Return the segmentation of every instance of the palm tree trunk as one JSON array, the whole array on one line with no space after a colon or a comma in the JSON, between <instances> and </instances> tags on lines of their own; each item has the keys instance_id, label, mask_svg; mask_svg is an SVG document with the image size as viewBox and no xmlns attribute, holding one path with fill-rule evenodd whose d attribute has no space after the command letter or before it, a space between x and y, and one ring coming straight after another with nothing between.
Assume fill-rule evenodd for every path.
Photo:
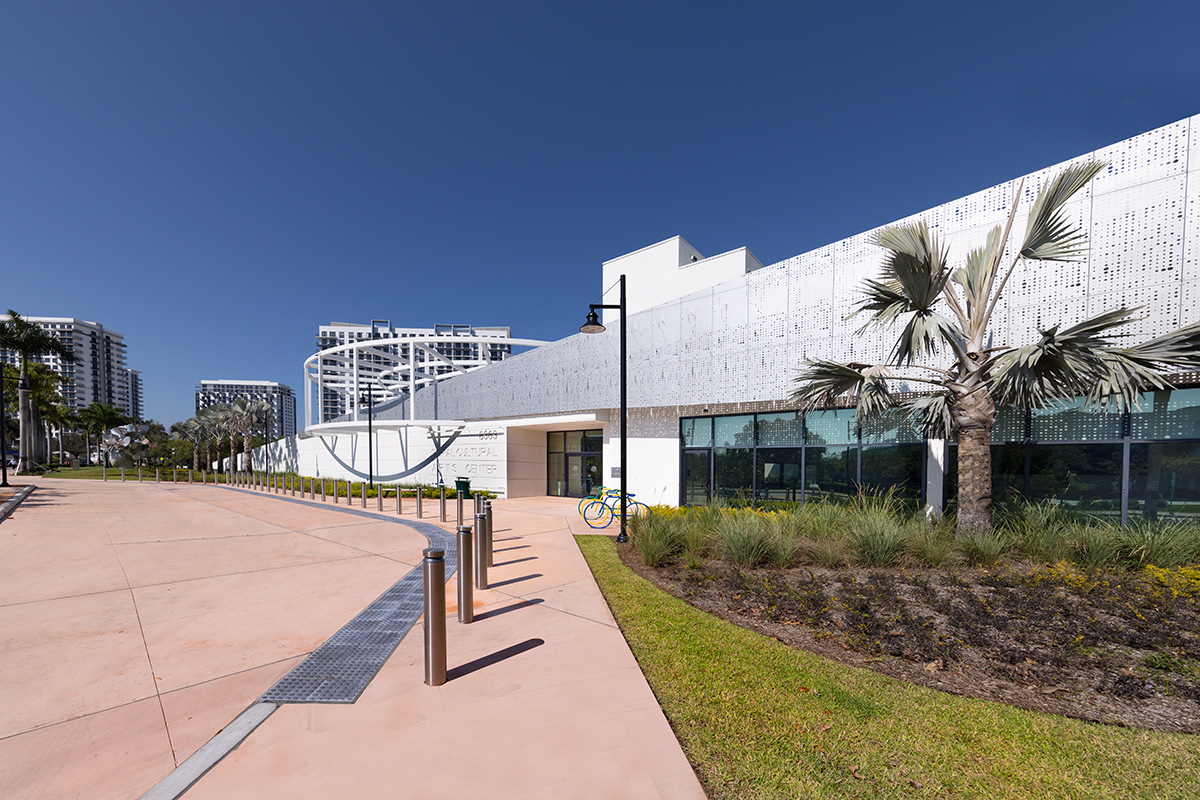
<instances>
[{"instance_id":1,"label":"palm tree trunk","mask_svg":"<svg viewBox=\"0 0 1200 800\"><path fill-rule=\"evenodd\" d=\"M193 440L193 460L192 465L193 471L199 471L199 461L200 453L199 442Z\"/></svg>"},{"instance_id":2,"label":"palm tree trunk","mask_svg":"<svg viewBox=\"0 0 1200 800\"><path fill-rule=\"evenodd\" d=\"M19 451L16 475L27 474L31 471L33 434L30 413L31 405L30 400L29 377L27 367L23 362L19 377L18 387Z\"/></svg>"},{"instance_id":3,"label":"palm tree trunk","mask_svg":"<svg viewBox=\"0 0 1200 800\"><path fill-rule=\"evenodd\" d=\"M253 472L252 453L252 441L251 436L247 433L243 439L243 451L245 454L245 472Z\"/></svg>"},{"instance_id":4,"label":"palm tree trunk","mask_svg":"<svg viewBox=\"0 0 1200 800\"><path fill-rule=\"evenodd\" d=\"M958 462L957 531L959 535L972 531L986 531L992 528L992 472L990 443L996 412L992 399L982 388L956 399L952 411L958 446Z\"/></svg>"}]
</instances>

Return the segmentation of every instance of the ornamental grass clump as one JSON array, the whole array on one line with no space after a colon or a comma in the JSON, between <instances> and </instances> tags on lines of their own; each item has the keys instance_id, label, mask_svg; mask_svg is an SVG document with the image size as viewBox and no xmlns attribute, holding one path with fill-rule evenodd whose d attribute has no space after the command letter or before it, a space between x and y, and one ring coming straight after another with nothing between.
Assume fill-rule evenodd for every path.
<instances>
[{"instance_id":1,"label":"ornamental grass clump","mask_svg":"<svg viewBox=\"0 0 1200 800\"><path fill-rule=\"evenodd\" d=\"M939 519L927 520L916 517L908 523L908 532L906 546L909 553L920 562L930 567L939 568L951 565L956 557L955 540L955 524L952 517L944 517Z\"/></svg>"},{"instance_id":2,"label":"ornamental grass clump","mask_svg":"<svg viewBox=\"0 0 1200 800\"><path fill-rule=\"evenodd\" d=\"M1151 565L1163 568L1200 565L1200 525L1193 522L1168 522L1136 523L1118 534L1116 559L1118 563L1126 568L1136 570Z\"/></svg>"},{"instance_id":3,"label":"ornamental grass clump","mask_svg":"<svg viewBox=\"0 0 1200 800\"><path fill-rule=\"evenodd\" d=\"M715 532L719 551L725 558L742 567L753 568L766 564L772 551L773 526L763 515L753 511L729 510L722 513Z\"/></svg>"},{"instance_id":4,"label":"ornamental grass clump","mask_svg":"<svg viewBox=\"0 0 1200 800\"><path fill-rule=\"evenodd\" d=\"M685 543L683 517L656 514L634 517L630 522L630 539L633 545L647 566L656 567L683 552Z\"/></svg>"},{"instance_id":5,"label":"ornamental grass clump","mask_svg":"<svg viewBox=\"0 0 1200 800\"><path fill-rule=\"evenodd\" d=\"M862 563L870 566L885 567L895 565L903 554L907 541L907 537L904 523L889 509L878 507L870 507L855 510L852 515L850 540L858 560Z\"/></svg>"},{"instance_id":6,"label":"ornamental grass clump","mask_svg":"<svg viewBox=\"0 0 1200 800\"><path fill-rule=\"evenodd\" d=\"M1069 525L1065 534L1071 543L1070 560L1079 566L1090 571L1101 570L1110 570L1118 565L1120 529L1115 526L1107 524L1089 524L1082 522L1076 522Z\"/></svg>"},{"instance_id":7,"label":"ornamental grass clump","mask_svg":"<svg viewBox=\"0 0 1200 800\"><path fill-rule=\"evenodd\" d=\"M989 567L995 565L1010 548L1010 540L1003 530L971 529L965 532L960 532L955 541L954 547L963 558L972 565Z\"/></svg>"}]
</instances>

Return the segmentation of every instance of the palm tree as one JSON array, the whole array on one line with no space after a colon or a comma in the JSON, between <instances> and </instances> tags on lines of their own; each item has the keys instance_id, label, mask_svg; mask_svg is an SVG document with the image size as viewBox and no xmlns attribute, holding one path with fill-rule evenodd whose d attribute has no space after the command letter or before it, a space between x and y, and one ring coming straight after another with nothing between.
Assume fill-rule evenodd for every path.
<instances>
[{"instance_id":1,"label":"palm tree","mask_svg":"<svg viewBox=\"0 0 1200 800\"><path fill-rule=\"evenodd\" d=\"M192 466L193 470L199 470L199 448L201 441L205 441L207 436L203 423L198 418L194 417L183 421L174 423L171 427L171 433L187 441L191 442L193 451Z\"/></svg>"},{"instance_id":2,"label":"palm tree","mask_svg":"<svg viewBox=\"0 0 1200 800\"><path fill-rule=\"evenodd\" d=\"M42 411L41 415L43 422L57 430L59 445L58 461L61 465L64 460L63 436L65 428L75 424L76 418L64 403L52 403Z\"/></svg>"},{"instance_id":3,"label":"palm tree","mask_svg":"<svg viewBox=\"0 0 1200 800\"><path fill-rule=\"evenodd\" d=\"M116 427L130 423L132 419L115 406L94 402L79 412L79 417L87 434L96 435L98 444L103 433ZM110 460L107 450L103 456L106 466ZM90 458L90 437L88 441L89 456Z\"/></svg>"},{"instance_id":4,"label":"palm tree","mask_svg":"<svg viewBox=\"0 0 1200 800\"><path fill-rule=\"evenodd\" d=\"M10 308L7 319L0 321L0 348L16 353L20 359L20 374L18 387L19 453L16 474L28 474L36 464L33 454L35 438L32 422L29 381L29 364L31 360L43 355L55 355L64 363L72 363L77 360L70 348L63 342L37 325L26 321Z\"/></svg>"},{"instance_id":5,"label":"palm tree","mask_svg":"<svg viewBox=\"0 0 1200 800\"><path fill-rule=\"evenodd\" d=\"M206 464L210 466L213 462L211 450L212 439L217 439L217 468L218 472L222 461L221 450L221 439L225 436L228 429L230 413L228 404L216 404L202 409L196 418L201 424L205 433Z\"/></svg>"},{"instance_id":6,"label":"palm tree","mask_svg":"<svg viewBox=\"0 0 1200 800\"><path fill-rule=\"evenodd\" d=\"M1171 388L1162 370L1200 367L1200 322L1138 345L1122 346L1112 341L1120 327L1135 320L1136 309L1120 308L1061 330L1057 325L1042 331L1039 341L1023 346L993 345L990 322L1015 267L1029 261L1073 261L1086 251L1085 234L1065 216L1063 205L1106 166L1101 162L1069 166L1046 184L1032 204L1024 236L1014 247L1010 240L1023 183L1017 188L1006 222L989 231L985 245L970 252L959 267L950 266L948 252L924 222L887 227L875 234L873 242L887 250L881 278L865 282L863 299L854 313L872 315L863 329L906 321L887 364L840 363L810 359L795 379L800 386L791 395L805 411L832 404L840 395L855 399L859 420L871 418L892 407L899 407L920 419L928 437L954 436L958 443L958 532L990 528L992 522L990 441L998 403L1025 408L1043 407L1062 397L1085 396L1090 407L1123 409L1134 404L1142 391ZM891 382L900 380L929 386L932 393L898 398L891 393ZM946 369L918 362L935 356L943 347L951 364Z\"/></svg>"},{"instance_id":7,"label":"palm tree","mask_svg":"<svg viewBox=\"0 0 1200 800\"><path fill-rule=\"evenodd\" d=\"M273 419L271 406L268 402L261 400L253 401L248 398L239 398L234 401L233 407L243 434L243 451L245 455L245 469L248 473L253 471L252 438L256 428L260 425L264 426L264 440L266 436L266 428Z\"/></svg>"}]
</instances>

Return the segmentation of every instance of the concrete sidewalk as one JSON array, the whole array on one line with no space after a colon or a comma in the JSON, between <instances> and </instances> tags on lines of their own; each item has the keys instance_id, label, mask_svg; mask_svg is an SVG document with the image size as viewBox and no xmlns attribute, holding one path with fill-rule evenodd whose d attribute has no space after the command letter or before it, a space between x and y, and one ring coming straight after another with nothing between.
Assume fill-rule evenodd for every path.
<instances>
[{"instance_id":1,"label":"concrete sidewalk","mask_svg":"<svg viewBox=\"0 0 1200 800\"><path fill-rule=\"evenodd\" d=\"M391 515L222 487L38 479L39 487L0 529L0 798L137 798L183 762L333 633L419 563L426 538ZM355 704L284 704L185 795L190 798L458 797L481 793L495 797L703 798L703 793L617 628L570 534L579 522L574 501L538 498L495 502L495 566L489 573L492 589L475 594L476 623L457 624L453 580L447 585L449 681L439 688L423 685L422 630L418 622ZM437 524L437 503L426 502L424 522Z\"/></svg>"}]
</instances>

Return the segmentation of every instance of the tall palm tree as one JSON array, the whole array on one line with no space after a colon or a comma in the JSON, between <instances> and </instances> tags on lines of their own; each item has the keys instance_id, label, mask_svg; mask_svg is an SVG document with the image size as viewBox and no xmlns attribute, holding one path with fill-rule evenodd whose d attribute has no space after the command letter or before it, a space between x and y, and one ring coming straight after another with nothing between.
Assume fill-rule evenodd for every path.
<instances>
[{"instance_id":1,"label":"tall palm tree","mask_svg":"<svg viewBox=\"0 0 1200 800\"><path fill-rule=\"evenodd\" d=\"M222 404L217 404L203 408L196 418L201 423L205 436L206 464L211 466L213 462L211 447L212 443L215 439L217 443L217 467L219 471L222 460L221 451L221 441L228 429L229 411L229 406Z\"/></svg>"},{"instance_id":2,"label":"tall palm tree","mask_svg":"<svg viewBox=\"0 0 1200 800\"><path fill-rule=\"evenodd\" d=\"M64 403L52 403L42 411L41 418L48 427L57 430L59 447L58 460L61 465L64 460L63 435L66 428L75 424L75 417Z\"/></svg>"},{"instance_id":3,"label":"tall palm tree","mask_svg":"<svg viewBox=\"0 0 1200 800\"><path fill-rule=\"evenodd\" d=\"M35 451L35 436L32 423L32 411L30 402L29 365L31 360L43 355L56 355L64 363L72 363L77 360L70 348L64 343L37 325L27 321L10 308L7 319L0 321L0 348L16 353L20 360L20 373L18 386L19 454L16 474L28 474L37 465L33 455Z\"/></svg>"},{"instance_id":4,"label":"tall palm tree","mask_svg":"<svg viewBox=\"0 0 1200 800\"><path fill-rule=\"evenodd\" d=\"M953 436L958 442L958 531L988 529L992 524L990 440L998 403L1027 408L1043 407L1059 398L1085 396L1090 406L1126 408L1136 402L1140 392L1170 387L1163 370L1200 367L1200 321L1138 345L1123 346L1112 341L1120 327L1135 320L1136 309L1120 308L1061 330L1057 325L1042 331L1038 342L1022 346L994 345L989 324L1015 268L1029 261L1067 262L1078 259L1086 250L1086 236L1065 216L1063 205L1107 166L1101 162L1069 166L1045 185L1033 203L1023 238L1010 242L1023 182L1017 189L1006 221L989 232L985 245L970 252L960 266L950 266L948 252L923 221L880 229L873 242L887 250L881 278L866 281L857 311L872 317L862 329L905 322L887 364L867 364L809 360L799 373L792 397L806 410L830 405L842 394L855 398L859 419L867 419L897 405L920 419L928 436ZM891 382L900 380L925 385L932 393L898 398L891 393ZM942 348L948 354L949 368L917 362L932 359Z\"/></svg>"}]
</instances>

